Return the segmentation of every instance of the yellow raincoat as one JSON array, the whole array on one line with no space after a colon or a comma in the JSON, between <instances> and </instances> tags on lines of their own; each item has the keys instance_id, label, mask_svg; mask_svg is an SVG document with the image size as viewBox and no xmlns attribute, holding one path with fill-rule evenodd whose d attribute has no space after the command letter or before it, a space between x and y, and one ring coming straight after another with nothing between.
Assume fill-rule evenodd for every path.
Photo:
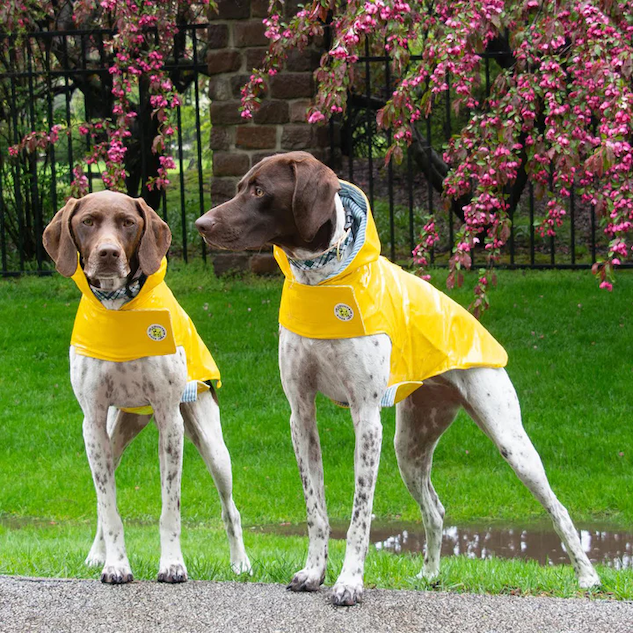
<instances>
[{"instance_id":1,"label":"yellow raincoat","mask_svg":"<svg viewBox=\"0 0 633 633\"><path fill-rule=\"evenodd\" d=\"M355 239L362 244L349 264L339 273L315 286L304 285L295 280L288 258L280 248L275 247L274 255L285 277L278 320L282 326L301 336L319 339L349 338L384 333L390 337L392 345L390 379L381 405L390 406L407 397L427 379L452 369L462 369L479 366L502 367L507 364L507 355L504 349L472 315L454 301L425 281L403 270L380 255L380 243L368 200L359 188L341 180L342 187L352 194L366 213L367 219Z\"/></svg>"},{"instance_id":2,"label":"yellow raincoat","mask_svg":"<svg viewBox=\"0 0 633 633\"><path fill-rule=\"evenodd\" d=\"M184 348L187 362L188 383L196 382L198 393L209 388L203 381L220 379L220 373L210 353L198 334L191 319L177 301L164 281L168 262L163 258L159 270L148 277L137 296L117 310L110 310L104 307L91 290L80 264L72 278L82 293L70 342L77 354L106 361L123 362L145 357L173 354L180 345ZM138 413L151 413L150 406L124 410Z\"/></svg>"}]
</instances>

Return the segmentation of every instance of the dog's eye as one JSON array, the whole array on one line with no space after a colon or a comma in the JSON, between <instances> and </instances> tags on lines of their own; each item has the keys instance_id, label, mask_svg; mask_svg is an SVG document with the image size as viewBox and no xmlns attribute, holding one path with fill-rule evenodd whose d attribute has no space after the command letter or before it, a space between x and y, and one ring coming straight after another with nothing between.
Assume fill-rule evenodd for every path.
<instances>
[{"instance_id":1,"label":"dog's eye","mask_svg":"<svg viewBox=\"0 0 633 633\"><path fill-rule=\"evenodd\" d=\"M86 226L91 226L95 223L94 222L93 218L89 217L85 217L82 221L82 225L83 224Z\"/></svg>"},{"instance_id":2,"label":"dog's eye","mask_svg":"<svg viewBox=\"0 0 633 633\"><path fill-rule=\"evenodd\" d=\"M254 195L257 197L261 197L265 194L264 193L263 189L257 186L254 189Z\"/></svg>"},{"instance_id":3,"label":"dog's eye","mask_svg":"<svg viewBox=\"0 0 633 633\"><path fill-rule=\"evenodd\" d=\"M123 227L128 228L134 225L135 223L135 221L129 218L124 220L123 221L122 223Z\"/></svg>"}]
</instances>

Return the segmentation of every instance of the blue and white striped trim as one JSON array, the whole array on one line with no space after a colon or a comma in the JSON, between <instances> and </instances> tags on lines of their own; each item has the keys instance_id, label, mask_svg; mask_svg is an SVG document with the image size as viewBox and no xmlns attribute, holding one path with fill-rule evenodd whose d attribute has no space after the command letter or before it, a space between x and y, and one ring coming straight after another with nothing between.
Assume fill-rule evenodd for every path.
<instances>
[{"instance_id":1,"label":"blue and white striped trim","mask_svg":"<svg viewBox=\"0 0 633 633\"><path fill-rule=\"evenodd\" d=\"M291 265L300 270L313 270L321 268L333 260L340 252L344 251L353 243L353 248L350 253L340 264L324 281L337 275L349 266L364 244L366 230L368 210L366 200L360 190L339 180L341 188L338 193L346 215L346 228L350 227L350 232L343 242L337 248L333 247L315 259L304 260L288 259Z\"/></svg>"},{"instance_id":2,"label":"blue and white striped trim","mask_svg":"<svg viewBox=\"0 0 633 633\"><path fill-rule=\"evenodd\" d=\"M193 402L197 401L198 387L198 381L191 381L187 383L187 384L183 393L181 397L181 402Z\"/></svg>"},{"instance_id":3,"label":"blue and white striped trim","mask_svg":"<svg viewBox=\"0 0 633 633\"><path fill-rule=\"evenodd\" d=\"M336 276L348 267L361 249L365 242L368 209L365 197L360 190L344 182L340 182L341 188L338 194L345 210L352 218L351 234L353 235L353 248L349 254L341 263L340 267L326 278L326 280Z\"/></svg>"}]
</instances>

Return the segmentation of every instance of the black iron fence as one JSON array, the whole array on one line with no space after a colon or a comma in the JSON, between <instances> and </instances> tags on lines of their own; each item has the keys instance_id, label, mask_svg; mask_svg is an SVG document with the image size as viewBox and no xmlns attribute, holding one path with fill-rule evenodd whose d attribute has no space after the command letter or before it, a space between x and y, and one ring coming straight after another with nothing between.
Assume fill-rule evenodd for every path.
<instances>
[{"instance_id":1,"label":"black iron fence","mask_svg":"<svg viewBox=\"0 0 633 633\"><path fill-rule=\"evenodd\" d=\"M349 96L347 113L341 124L331 124L332 154L342 156L337 168L340 176L354 182L366 191L372 206L385 254L395 261L411 262L411 252L418 242L419 233L429 215L435 214L443 241L435 247L432 257L435 265L446 265L450 256L455 233L462 221L461 211L455 204L447 211L441 198L441 184L447 168L442 158L442 150L447 142L467 121L468 111L455 116L452 106L452 91L444 92L442 107L436 109L431 117L420 122L416 128L413 143L405 153L402 164L385 164L384 157L391 142L391 134L377 128L375 114L383 106L393 90L389 59L386 55L373 55L367 42L365 54L356 64L356 90ZM538 199L531 183L519 182L509 193L512 223L511 233L500 266L515 268L589 268L600 257L606 254L608 239L600 227L593 206L585 203L573 190L567 206L567 220L554 237L541 237L537 229L540 219L545 216L547 200ZM492 83L502 67L512 63L506 51L483 53L482 96L488 94ZM485 254L481 245L473 251L473 266L484 263ZM623 267L633 267L633 263L624 263ZM338 152L339 137L342 151ZM413 63L420 58L412 56Z\"/></svg>"},{"instance_id":2,"label":"black iron fence","mask_svg":"<svg viewBox=\"0 0 633 633\"><path fill-rule=\"evenodd\" d=\"M79 123L112 117L111 52L104 46L112 31L96 29L80 31L46 31L17 36L0 32L0 274L8 276L31 272L46 275L52 267L42 248L41 237L43 229L68 196L77 158L91 150L91 137L79 131ZM205 256L204 246L192 224L210 202L209 189L211 170L209 103L206 86L206 24L179 25L170 60L163 67L184 97L176 112L177 131L170 147L176 166L168 175L172 183L167 191L148 191L146 184L158 167L156 156L150 151L157 124L152 117L147 83L141 80L132 100L137 114L130 139L125 165L128 175L126 183L129 195L141 195L170 223L174 236L174 251L186 260L193 255ZM8 150L33 130L49 130L55 125L62 126L59 141L44 148L11 156ZM87 165L88 190L92 192L104 188L101 176L102 164Z\"/></svg>"}]
</instances>

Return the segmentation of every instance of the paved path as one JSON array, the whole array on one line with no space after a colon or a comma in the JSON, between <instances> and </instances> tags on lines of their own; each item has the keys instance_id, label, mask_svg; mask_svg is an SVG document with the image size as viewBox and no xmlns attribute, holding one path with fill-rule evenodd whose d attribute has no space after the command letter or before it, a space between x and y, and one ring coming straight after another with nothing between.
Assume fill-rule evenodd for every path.
<instances>
[{"instance_id":1,"label":"paved path","mask_svg":"<svg viewBox=\"0 0 633 633\"><path fill-rule=\"evenodd\" d=\"M173 586L147 582L137 582L124 586L112 587L90 580L36 579L0 576L0 633L52 632L57 633L139 633L165 631L184 633L220 632L289 633L360 633L383 632L406 633L410 631L440 633L633 633L633 602L580 599L524 598L518 597L406 591L366 590L363 604L352 608L335 608L329 604L326 590L313 594L291 594L281 585L230 582L222 583L191 581L185 584Z\"/></svg>"}]
</instances>

